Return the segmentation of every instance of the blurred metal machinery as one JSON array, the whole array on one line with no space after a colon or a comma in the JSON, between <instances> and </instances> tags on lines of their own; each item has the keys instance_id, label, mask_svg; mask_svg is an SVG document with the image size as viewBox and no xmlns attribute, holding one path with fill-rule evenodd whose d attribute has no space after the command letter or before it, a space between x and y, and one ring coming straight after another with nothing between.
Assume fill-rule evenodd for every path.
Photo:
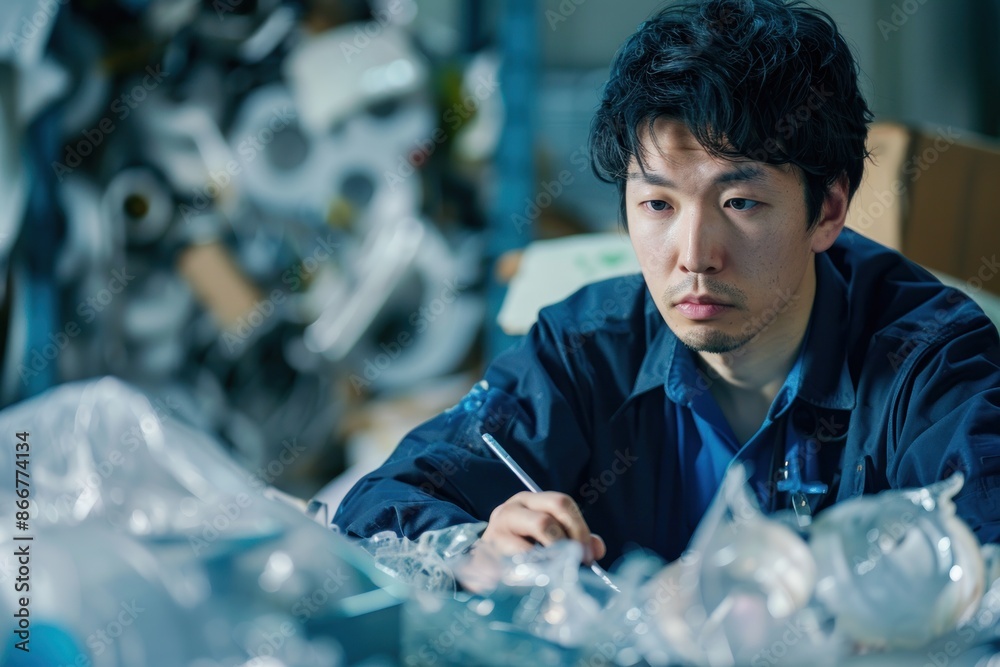
<instances>
[{"instance_id":1,"label":"blurred metal machinery","mask_svg":"<svg viewBox=\"0 0 1000 667\"><path fill-rule=\"evenodd\" d=\"M7 319L0 404L6 405L58 383L112 372L155 393L158 387L184 387L200 406L202 422L224 437L251 468L267 465L292 440L308 449L290 472L320 465L347 405L365 393L402 390L457 369L475 343L482 320L482 232L461 207L444 218L426 214L428 186L440 197L439 173L425 168L433 152L462 130L441 121L430 57L410 30L419 13L414 2L211 2L151 0L53 4L51 13L41 12L32 0L17 0L0 9L0 23L24 43L0 53L0 195L7 204L0 215L0 262ZM392 366L365 373L387 346L394 350ZM47 319L38 313L47 289L52 311ZM496 145L496 136L478 137L478 145ZM10 258L34 256L30 266ZM37 218L25 226L29 206ZM37 271L51 255L47 274ZM363 387L347 380L365 376Z\"/></svg>"}]
</instances>

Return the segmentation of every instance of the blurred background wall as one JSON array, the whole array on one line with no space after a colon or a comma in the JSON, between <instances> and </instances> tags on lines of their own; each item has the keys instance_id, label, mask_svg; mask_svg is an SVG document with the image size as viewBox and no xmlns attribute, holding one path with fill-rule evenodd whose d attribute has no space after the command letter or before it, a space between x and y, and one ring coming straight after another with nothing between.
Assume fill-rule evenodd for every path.
<instances>
[{"instance_id":1,"label":"blurred background wall","mask_svg":"<svg viewBox=\"0 0 1000 667\"><path fill-rule=\"evenodd\" d=\"M878 120L946 126L994 137L1000 136L1000 4L995 0L959 0L951 3L938 0L812 0L808 2L832 15L851 45L861 67L863 90ZM586 136L586 128L610 61L620 44L659 4L632 0L605 2L594 0L569 3L545 0L541 31L545 82L540 99L540 142L568 134L565 145L582 142ZM593 224L598 226L616 213L609 198L603 189L579 209L594 212ZM590 180L582 190L596 193Z\"/></svg>"},{"instance_id":2,"label":"blurred background wall","mask_svg":"<svg viewBox=\"0 0 1000 667\"><path fill-rule=\"evenodd\" d=\"M116 374L148 390L163 417L187 420L223 439L246 466L274 484L306 497L351 463L379 461L406 428L457 400L478 378L485 363L512 341L493 323L505 291L496 266L502 255L535 239L614 229L617 215L612 188L593 179L586 160L587 129L612 57L619 44L659 5L643 0L72 0L10 0L0 10L0 257L3 267L0 402L6 406L62 382L105 374ZM815 0L837 20L860 60L866 94L879 120L952 127L964 135L1000 136L1000 0Z\"/></svg>"}]
</instances>

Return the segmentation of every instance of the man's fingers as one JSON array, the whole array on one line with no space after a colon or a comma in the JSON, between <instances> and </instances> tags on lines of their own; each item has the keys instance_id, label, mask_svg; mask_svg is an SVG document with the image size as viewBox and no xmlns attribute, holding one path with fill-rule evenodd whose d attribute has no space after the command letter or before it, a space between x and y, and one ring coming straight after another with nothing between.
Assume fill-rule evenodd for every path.
<instances>
[{"instance_id":1,"label":"man's fingers","mask_svg":"<svg viewBox=\"0 0 1000 667\"><path fill-rule=\"evenodd\" d=\"M605 556L607 552L606 545L603 539L595 533L591 533L591 546L594 560L599 560Z\"/></svg>"},{"instance_id":2,"label":"man's fingers","mask_svg":"<svg viewBox=\"0 0 1000 667\"><path fill-rule=\"evenodd\" d=\"M573 499L567 495L556 492L533 493L530 497L521 499L525 506L534 510L548 513L557 520L563 529L565 536L581 543L588 552L591 546L590 531L579 508ZM589 560L589 553L584 556Z\"/></svg>"},{"instance_id":3,"label":"man's fingers","mask_svg":"<svg viewBox=\"0 0 1000 667\"><path fill-rule=\"evenodd\" d=\"M520 537L527 538L537 543L547 546L567 537L567 532L557 519L547 512L535 510L520 504L509 504L502 510L502 520L508 531Z\"/></svg>"},{"instance_id":4,"label":"man's fingers","mask_svg":"<svg viewBox=\"0 0 1000 667\"><path fill-rule=\"evenodd\" d=\"M515 495L494 510L482 539L495 544L507 553L528 550L533 543L548 546L562 539L572 539L582 544L584 549L583 561L588 564L604 555L606 549L602 540L593 538L578 506L568 495L557 492L523 492Z\"/></svg>"},{"instance_id":5,"label":"man's fingers","mask_svg":"<svg viewBox=\"0 0 1000 667\"><path fill-rule=\"evenodd\" d=\"M522 537L509 533L507 534L497 535L488 540L484 537L484 541L486 541L502 555L508 556L529 551L534 545L534 543Z\"/></svg>"}]
</instances>

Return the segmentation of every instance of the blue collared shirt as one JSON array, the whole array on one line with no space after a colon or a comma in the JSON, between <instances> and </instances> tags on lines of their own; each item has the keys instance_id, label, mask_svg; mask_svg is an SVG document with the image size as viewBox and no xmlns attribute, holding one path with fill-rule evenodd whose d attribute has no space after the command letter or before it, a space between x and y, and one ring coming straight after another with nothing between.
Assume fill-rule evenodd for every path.
<instances>
[{"instance_id":1,"label":"blue collared shirt","mask_svg":"<svg viewBox=\"0 0 1000 667\"><path fill-rule=\"evenodd\" d=\"M835 501L890 488L923 486L962 470L967 483L955 501L960 514L983 541L1000 541L1000 345L995 327L972 301L898 254L846 229L832 248L816 257L816 295L799 355L759 429L746 444L739 443L711 395L712 378L699 370L692 354L666 326L640 276L618 278L587 286L562 303L546 308L520 346L498 357L463 402L410 432L383 466L360 481L340 505L333 522L350 535L368 536L385 529L413 537L426 530L487 519L494 508L523 489L516 477L481 443L480 434L489 431L543 488L564 492L576 498L591 529L606 539L609 564L631 545L652 549L670 561L680 555L729 465L736 459L751 463L750 484L767 511L788 507L797 493L817 512Z\"/></svg>"},{"instance_id":2,"label":"blue collared shirt","mask_svg":"<svg viewBox=\"0 0 1000 667\"><path fill-rule=\"evenodd\" d=\"M834 306L843 303L844 291L827 263L821 259L818 266L816 296L810 322L792 367L759 428L745 444L739 441L710 391L713 380L696 364L696 355L675 337L667 337L666 352L668 359L665 384L667 419L678 425L677 443L679 460L682 510L686 526L691 533L704 514L731 465L738 460L749 467L751 484L764 507L787 506L791 500L788 494L801 491L810 505L810 513L830 488L821 479L835 471L821 470L817 459L819 427L816 409L834 408L845 412L853 409L854 393L847 369L822 364L815 351L830 348L830 334L837 332L836 319L845 311ZM838 377L840 384L832 395L820 399L805 389L826 375ZM776 308L786 308L793 297L789 295ZM841 461L827 461L839 468ZM793 405L797 423L792 422Z\"/></svg>"}]
</instances>

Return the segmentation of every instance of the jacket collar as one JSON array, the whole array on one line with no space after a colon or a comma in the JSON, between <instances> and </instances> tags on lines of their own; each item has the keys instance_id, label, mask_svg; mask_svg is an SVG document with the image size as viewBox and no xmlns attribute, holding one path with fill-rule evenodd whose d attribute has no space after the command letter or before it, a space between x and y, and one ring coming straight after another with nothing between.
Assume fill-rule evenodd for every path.
<instances>
[{"instance_id":1,"label":"jacket collar","mask_svg":"<svg viewBox=\"0 0 1000 667\"><path fill-rule=\"evenodd\" d=\"M824 409L851 410L855 407L856 396L847 361L847 337L849 309L847 301L847 284L825 252L816 256L815 264L817 288L803 345L798 358L773 403L769 417L775 419L783 413L798 399ZM640 395L662 386L672 402L689 405L694 396L701 394L710 386L711 379L695 366L692 352L683 345L664 322L647 287L645 291L644 312L647 350L639 369L632 391L615 415L620 413Z\"/></svg>"}]
</instances>

